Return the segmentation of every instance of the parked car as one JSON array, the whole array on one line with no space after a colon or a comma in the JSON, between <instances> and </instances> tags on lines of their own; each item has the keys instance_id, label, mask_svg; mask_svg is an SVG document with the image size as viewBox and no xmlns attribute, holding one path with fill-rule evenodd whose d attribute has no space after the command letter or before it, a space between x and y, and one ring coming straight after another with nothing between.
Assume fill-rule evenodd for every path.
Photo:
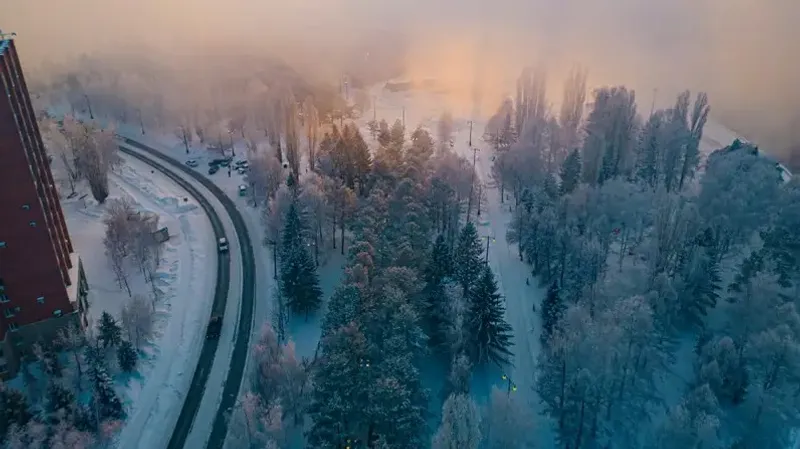
<instances>
[{"instance_id":1,"label":"parked car","mask_svg":"<svg viewBox=\"0 0 800 449\"><path fill-rule=\"evenodd\" d=\"M214 339L219 338L221 333L222 327L222 317L218 315L213 315L210 319L207 328L206 339Z\"/></svg>"},{"instance_id":2,"label":"parked car","mask_svg":"<svg viewBox=\"0 0 800 449\"><path fill-rule=\"evenodd\" d=\"M210 175L212 175L219 171L219 166L215 165L213 165L209 168L208 173Z\"/></svg>"},{"instance_id":3,"label":"parked car","mask_svg":"<svg viewBox=\"0 0 800 449\"><path fill-rule=\"evenodd\" d=\"M234 165L237 167L245 167L245 168L249 166L249 162L246 160L238 160L240 161L236 161Z\"/></svg>"},{"instance_id":4,"label":"parked car","mask_svg":"<svg viewBox=\"0 0 800 449\"><path fill-rule=\"evenodd\" d=\"M194 159L191 159L186 161L186 165L190 167L197 167L198 165L198 161Z\"/></svg>"},{"instance_id":5,"label":"parked car","mask_svg":"<svg viewBox=\"0 0 800 449\"><path fill-rule=\"evenodd\" d=\"M241 197L247 196L247 185L241 184L243 185L239 185L238 189L239 193L239 196L243 196Z\"/></svg>"},{"instance_id":6,"label":"parked car","mask_svg":"<svg viewBox=\"0 0 800 449\"><path fill-rule=\"evenodd\" d=\"M244 175L247 171L247 168L245 167L239 167L237 170L240 175Z\"/></svg>"},{"instance_id":7,"label":"parked car","mask_svg":"<svg viewBox=\"0 0 800 449\"><path fill-rule=\"evenodd\" d=\"M220 167L221 166L226 167L230 166L231 162L231 159L224 159L219 162Z\"/></svg>"},{"instance_id":8,"label":"parked car","mask_svg":"<svg viewBox=\"0 0 800 449\"><path fill-rule=\"evenodd\" d=\"M219 252L224 253L228 252L229 248L229 244L226 238L225 237L221 237L218 241L218 248Z\"/></svg>"}]
</instances>

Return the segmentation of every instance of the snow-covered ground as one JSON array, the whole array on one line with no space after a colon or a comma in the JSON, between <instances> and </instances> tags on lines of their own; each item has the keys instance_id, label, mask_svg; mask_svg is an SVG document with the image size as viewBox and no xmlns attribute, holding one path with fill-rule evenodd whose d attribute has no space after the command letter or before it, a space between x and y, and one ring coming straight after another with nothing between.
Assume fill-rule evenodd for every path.
<instances>
[{"instance_id":1,"label":"snow-covered ground","mask_svg":"<svg viewBox=\"0 0 800 449\"><path fill-rule=\"evenodd\" d=\"M117 375L116 380L125 402L128 416L125 426L117 439L121 447L154 447L152 438L172 433L168 423L179 413L182 402L178 400L188 387L203 338L204 324L208 317L216 278L207 274L216 272L216 252L210 223L200 207L175 183L136 159L123 156L123 163L110 178L110 199L124 197L131 199L139 208L160 215L160 225L168 227L171 239L163 245L156 281L158 296L156 303L157 314L154 339L142 348L143 357L134 376ZM62 202L73 245L81 255L89 286L90 316L94 323L104 310L119 318L121 309L129 298L126 292L117 285L103 248L104 226L102 220L106 206L95 203L88 194L84 199L79 196ZM135 268L130 268L132 293L152 297L153 290Z\"/></svg>"},{"instance_id":2,"label":"snow-covered ground","mask_svg":"<svg viewBox=\"0 0 800 449\"><path fill-rule=\"evenodd\" d=\"M265 231L262 220L263 210L252 205L249 198L239 196L239 186L246 181L233 169L230 174L223 168L214 175L207 175L208 161L220 157L219 152L210 151L195 142L188 155L182 143L173 136L150 133L142 135L140 129L134 125L118 124L116 129L119 134L142 143L180 160L198 160L197 171L210 179L217 185L233 200L243 217L252 241L256 264L256 298L251 341L258 336L263 324L272 322L272 299L275 286L272 248L265 244ZM239 317L238 301L230 297L219 348L212 370L205 395L191 432L187 440L187 447L201 447L206 441L220 400L224 381L230 361L235 323L228 324L230 317ZM297 357L314 358L319 341L322 313L318 313L305 322L302 318L290 320L288 331L290 338L294 341ZM320 283L325 299L329 298L338 284L344 267L345 259L337 250L324 255L319 271ZM248 360L242 385L242 393L250 387L249 374L252 369ZM232 267L231 294L238 298L241 293L240 282L235 283ZM236 145L236 159L246 159L247 151L242 145ZM226 224L226 233L233 235L232 224L230 231ZM231 253L238 252L232 242ZM239 291L233 292L234 283ZM233 309L232 301L237 308Z\"/></svg>"}]
</instances>

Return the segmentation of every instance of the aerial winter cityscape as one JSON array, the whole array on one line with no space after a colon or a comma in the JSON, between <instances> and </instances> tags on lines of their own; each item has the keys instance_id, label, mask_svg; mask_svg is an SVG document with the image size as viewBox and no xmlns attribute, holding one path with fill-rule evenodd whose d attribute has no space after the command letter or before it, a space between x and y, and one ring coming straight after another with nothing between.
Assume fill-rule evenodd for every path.
<instances>
[{"instance_id":1,"label":"aerial winter cityscape","mask_svg":"<svg viewBox=\"0 0 800 449\"><path fill-rule=\"evenodd\" d=\"M481 15L471 0L451 19L452 0L428 6L439 22L420 19L393 0L371 6L312 4L233 0L241 11L201 1L181 9L168 2L79 2L69 8L37 0L8 0L0 27L0 191L0 449L800 449L800 183L791 172L800 168L799 97L779 81L800 73L797 66L770 66L792 118L776 106L767 120L746 115L759 109L752 91L737 104L729 92L752 86L741 73L718 81L632 67L646 56L597 56L601 44L574 44L541 19L535 33L512 19L564 7L551 0L531 0L541 11L510 0L507 13ZM637 11L671 20L664 0L640 5L608 0L610 11ZM319 16L305 26L330 31L339 19L353 29L296 36L302 20ZM155 39L125 33L140 20L160 31ZM635 29L634 34L668 40L692 33ZM279 15L267 31L247 17ZM68 28L38 18L40 13L80 28L73 39ZM393 16L396 28L357 23ZM447 33L469 23L476 36ZM553 36L526 49L520 39ZM508 42L496 22L508 19ZM165 26L177 17L194 25ZM117 27L121 37L100 42ZM742 52L762 47L740 41ZM547 56L570 50L570 59ZM766 78L760 96L771 96Z\"/></svg>"}]
</instances>

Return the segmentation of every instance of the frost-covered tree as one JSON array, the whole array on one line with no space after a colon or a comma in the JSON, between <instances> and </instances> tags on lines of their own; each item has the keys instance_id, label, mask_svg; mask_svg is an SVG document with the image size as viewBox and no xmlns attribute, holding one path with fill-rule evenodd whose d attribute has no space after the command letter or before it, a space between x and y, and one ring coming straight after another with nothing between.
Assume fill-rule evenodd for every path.
<instances>
[{"instance_id":1,"label":"frost-covered tree","mask_svg":"<svg viewBox=\"0 0 800 449\"><path fill-rule=\"evenodd\" d=\"M107 311L103 311L101 315L100 321L98 324L98 337L104 348L113 348L120 344L122 340L122 329L114 318Z\"/></svg>"},{"instance_id":2,"label":"frost-covered tree","mask_svg":"<svg viewBox=\"0 0 800 449\"><path fill-rule=\"evenodd\" d=\"M432 440L431 449L479 449L482 437L480 428L481 420L477 407L473 400L466 394L451 394L444 403L442 409L442 421Z\"/></svg>"},{"instance_id":3,"label":"frost-covered tree","mask_svg":"<svg viewBox=\"0 0 800 449\"><path fill-rule=\"evenodd\" d=\"M632 152L633 141L637 124L635 93L623 86L608 88L602 88L595 91L592 109L587 119L585 130L587 135L583 147L583 178L585 182L593 185L602 183L617 176L626 175L630 172L633 163Z\"/></svg>"},{"instance_id":4,"label":"frost-covered tree","mask_svg":"<svg viewBox=\"0 0 800 449\"><path fill-rule=\"evenodd\" d=\"M294 343L290 341L285 344L279 342L274 331L268 324L262 328L258 341L253 348L253 356L256 367L253 379L253 389L265 407L280 405L285 416L291 417L293 423L297 425L306 408L309 389L308 374L296 356Z\"/></svg>"},{"instance_id":5,"label":"frost-covered tree","mask_svg":"<svg viewBox=\"0 0 800 449\"><path fill-rule=\"evenodd\" d=\"M547 341L560 321L566 308L562 300L559 295L558 283L554 281L548 290L544 300L541 306L541 319L542 325L541 338L543 342Z\"/></svg>"},{"instance_id":6,"label":"frost-covered tree","mask_svg":"<svg viewBox=\"0 0 800 449\"><path fill-rule=\"evenodd\" d=\"M137 349L140 349L142 342L152 336L154 322L155 316L155 312L149 300L141 295L134 295L124 306L121 312L121 318L122 326L125 330L127 334L128 340L133 342Z\"/></svg>"},{"instance_id":7,"label":"frost-covered tree","mask_svg":"<svg viewBox=\"0 0 800 449\"><path fill-rule=\"evenodd\" d=\"M437 238L424 272L425 284L423 291L425 305L423 316L430 346L436 351L442 351L449 347L448 335L452 320L450 315L451 309L445 290L445 278L452 273L452 255L451 250L445 241L444 236L440 234Z\"/></svg>"},{"instance_id":8,"label":"frost-covered tree","mask_svg":"<svg viewBox=\"0 0 800 449\"><path fill-rule=\"evenodd\" d=\"M695 364L697 383L703 385L710 390L721 403L738 405L744 400L749 380L746 364L742 357L741 348L737 348L733 340L726 336L708 342L703 346Z\"/></svg>"},{"instance_id":9,"label":"frost-covered tree","mask_svg":"<svg viewBox=\"0 0 800 449\"><path fill-rule=\"evenodd\" d=\"M133 236L131 223L137 213L131 201L126 198L111 200L107 206L106 214L103 220L105 227L105 236L103 241L108 258L120 288L124 288L130 297L132 294L128 279L126 259L132 254Z\"/></svg>"},{"instance_id":10,"label":"frost-covered tree","mask_svg":"<svg viewBox=\"0 0 800 449\"><path fill-rule=\"evenodd\" d=\"M523 447L531 442L534 429L534 418L523 405L518 395L507 393L494 386L491 392L490 404L487 410L485 419L486 427L486 444L488 449L497 449Z\"/></svg>"},{"instance_id":11,"label":"frost-covered tree","mask_svg":"<svg viewBox=\"0 0 800 449\"><path fill-rule=\"evenodd\" d=\"M119 368L125 372L131 372L135 369L138 359L138 355L132 344L127 340L122 340L117 349L117 361Z\"/></svg>"},{"instance_id":12,"label":"frost-covered tree","mask_svg":"<svg viewBox=\"0 0 800 449\"><path fill-rule=\"evenodd\" d=\"M505 320L505 308L503 299L499 293L496 282L490 268L485 266L479 278L467 294L468 307L464 322L467 339L467 353L474 364L478 365L490 362L501 364L507 364L512 355L510 348L513 344L512 339L512 328Z\"/></svg>"},{"instance_id":13,"label":"frost-covered tree","mask_svg":"<svg viewBox=\"0 0 800 449\"><path fill-rule=\"evenodd\" d=\"M282 234L280 278L282 294L290 308L296 313L305 315L307 321L309 314L319 309L322 299L322 295L314 261L308 250L303 234L305 228L296 204L292 202L287 213Z\"/></svg>"},{"instance_id":14,"label":"frost-covered tree","mask_svg":"<svg viewBox=\"0 0 800 449\"><path fill-rule=\"evenodd\" d=\"M303 124L305 129L309 169L311 172L315 171L315 163L317 159L316 153L319 140L319 113L311 97L307 97L303 104Z\"/></svg>"},{"instance_id":15,"label":"frost-covered tree","mask_svg":"<svg viewBox=\"0 0 800 449\"><path fill-rule=\"evenodd\" d=\"M355 323L332 332L322 343L321 357L315 370L313 376L315 386L309 408L309 415L312 421L307 437L310 445L322 448L340 448L357 439L364 441L365 430L364 426L369 408L368 391L369 380L367 342Z\"/></svg>"},{"instance_id":16,"label":"frost-covered tree","mask_svg":"<svg viewBox=\"0 0 800 449\"><path fill-rule=\"evenodd\" d=\"M119 419L123 418L125 414L123 405L113 386L113 382L107 371L103 358L98 347L93 343L87 347L87 353L88 373L92 382L93 392L91 403L94 414L95 424L99 425L100 421L107 418L114 419Z\"/></svg>"},{"instance_id":17,"label":"frost-covered tree","mask_svg":"<svg viewBox=\"0 0 800 449\"><path fill-rule=\"evenodd\" d=\"M483 257L483 248L478 235L477 230L472 222L467 222L460 232L457 243L453 260L454 272L455 277L462 287L464 294L478 281L485 264Z\"/></svg>"},{"instance_id":18,"label":"frost-covered tree","mask_svg":"<svg viewBox=\"0 0 800 449\"><path fill-rule=\"evenodd\" d=\"M683 449L690 448L719 449L723 447L720 432L722 411L713 393L708 385L704 384L689 392L680 403L669 410L666 419L654 432L653 441L646 447L654 449Z\"/></svg>"},{"instance_id":19,"label":"frost-covered tree","mask_svg":"<svg viewBox=\"0 0 800 449\"><path fill-rule=\"evenodd\" d=\"M563 163L561 169L560 174L561 182L559 188L561 194L568 194L575 190L581 179L581 158L579 150L576 149L571 151Z\"/></svg>"},{"instance_id":20,"label":"frost-covered tree","mask_svg":"<svg viewBox=\"0 0 800 449\"><path fill-rule=\"evenodd\" d=\"M579 67L575 67L570 73L565 83L562 103L560 113L558 119L560 127L562 131L562 147L569 151L579 148L580 142L579 130L581 122L583 118L586 96L586 87L587 71Z\"/></svg>"},{"instance_id":21,"label":"frost-covered tree","mask_svg":"<svg viewBox=\"0 0 800 449\"><path fill-rule=\"evenodd\" d=\"M718 244L718 254L721 258L735 245L746 242L754 231L760 228L780 197L781 181L780 174L773 163L759 155L757 149L749 145L732 145L709 155L706 171L700 183L701 189L697 199L698 212L713 232Z\"/></svg>"},{"instance_id":22,"label":"frost-covered tree","mask_svg":"<svg viewBox=\"0 0 800 449\"><path fill-rule=\"evenodd\" d=\"M255 204L260 206L266 205L269 200L274 197L285 180L284 170L271 149L262 153L256 154L249 158L249 168L246 173L245 178L251 188L252 196Z\"/></svg>"},{"instance_id":23,"label":"frost-covered tree","mask_svg":"<svg viewBox=\"0 0 800 449\"><path fill-rule=\"evenodd\" d=\"M18 390L10 388L4 385L0 384L0 436L6 434L11 426L24 426L32 417L27 399L23 393Z\"/></svg>"}]
</instances>

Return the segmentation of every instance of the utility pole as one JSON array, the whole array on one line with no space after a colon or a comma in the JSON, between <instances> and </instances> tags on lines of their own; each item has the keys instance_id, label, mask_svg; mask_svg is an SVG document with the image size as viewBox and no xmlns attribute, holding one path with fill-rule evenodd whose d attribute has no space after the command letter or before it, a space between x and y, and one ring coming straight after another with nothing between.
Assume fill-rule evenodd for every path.
<instances>
[{"instance_id":1,"label":"utility pole","mask_svg":"<svg viewBox=\"0 0 800 449\"><path fill-rule=\"evenodd\" d=\"M471 119L469 122L470 129L469 127L469 146L472 147L472 138L473 122Z\"/></svg>"},{"instance_id":2,"label":"utility pole","mask_svg":"<svg viewBox=\"0 0 800 449\"><path fill-rule=\"evenodd\" d=\"M375 96L373 96L372 108L373 110L373 121L376 122L376 107L377 97Z\"/></svg>"},{"instance_id":3,"label":"utility pole","mask_svg":"<svg viewBox=\"0 0 800 449\"><path fill-rule=\"evenodd\" d=\"M486 253L485 256L485 262L488 266L489 250L489 249L491 237L490 235L487 235Z\"/></svg>"},{"instance_id":4,"label":"utility pole","mask_svg":"<svg viewBox=\"0 0 800 449\"><path fill-rule=\"evenodd\" d=\"M473 169L471 179L471 185L470 194L468 200L468 204L467 219L468 223L470 221L471 213L472 199L474 191L475 178L476 174L476 159L477 147L472 147L473 153Z\"/></svg>"},{"instance_id":5,"label":"utility pole","mask_svg":"<svg viewBox=\"0 0 800 449\"><path fill-rule=\"evenodd\" d=\"M481 217L481 209L482 189L482 184L480 183L478 184L479 190L478 188L477 205L477 217Z\"/></svg>"}]
</instances>

